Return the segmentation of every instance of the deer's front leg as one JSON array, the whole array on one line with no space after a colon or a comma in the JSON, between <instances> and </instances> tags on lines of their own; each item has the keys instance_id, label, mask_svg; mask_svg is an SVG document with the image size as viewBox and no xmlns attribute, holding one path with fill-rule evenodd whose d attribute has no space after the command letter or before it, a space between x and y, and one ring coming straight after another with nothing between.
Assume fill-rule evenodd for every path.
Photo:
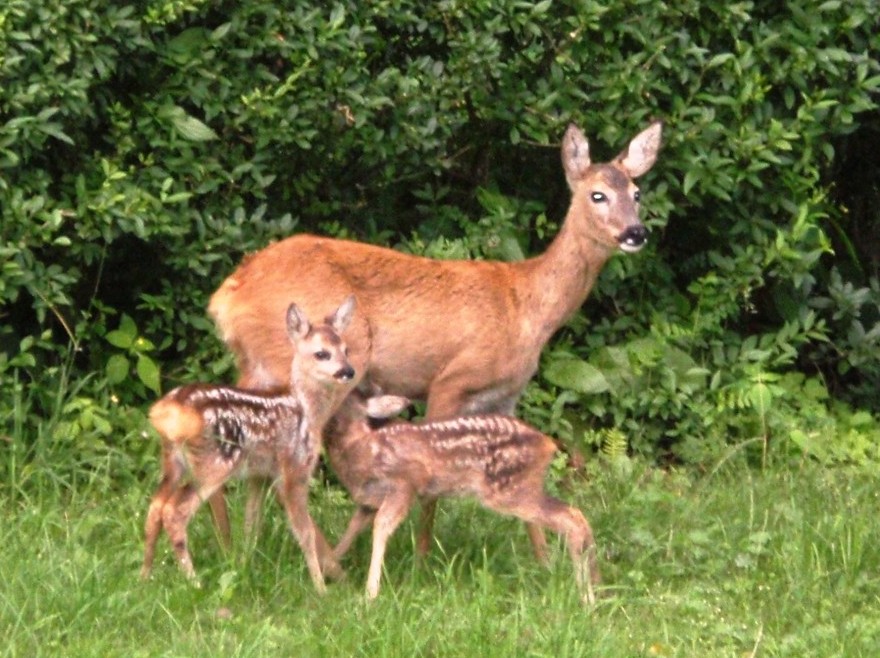
<instances>
[{"instance_id":1,"label":"deer's front leg","mask_svg":"<svg viewBox=\"0 0 880 658\"><path fill-rule=\"evenodd\" d=\"M385 551L389 538L405 518L412 503L413 492L404 486L387 496L376 513L373 524L373 541L371 558L366 589L368 599L372 600L378 596Z\"/></svg>"},{"instance_id":2,"label":"deer's front leg","mask_svg":"<svg viewBox=\"0 0 880 658\"><path fill-rule=\"evenodd\" d=\"M324 593L326 589L323 575L325 571L331 578L340 578L344 573L333 555L329 544L314 522L308 511L308 492L311 475L317 460L317 455L308 459L306 463L299 462L290 455L284 455L279 458L281 474L279 485L279 496L288 516L291 529L304 554L309 572L318 593Z\"/></svg>"},{"instance_id":3,"label":"deer's front leg","mask_svg":"<svg viewBox=\"0 0 880 658\"><path fill-rule=\"evenodd\" d=\"M318 558L315 527L308 510L308 492L310 469L306 465L298 464L288 457L284 457L280 462L281 470L281 476L279 482L279 496L286 512L292 533L303 551L310 576L317 591L323 594L326 589Z\"/></svg>"}]
</instances>

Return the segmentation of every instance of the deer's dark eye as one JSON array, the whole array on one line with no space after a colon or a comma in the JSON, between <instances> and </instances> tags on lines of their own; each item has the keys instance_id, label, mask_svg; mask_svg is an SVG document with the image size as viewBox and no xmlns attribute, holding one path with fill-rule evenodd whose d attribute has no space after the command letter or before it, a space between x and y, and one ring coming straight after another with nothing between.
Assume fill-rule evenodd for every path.
<instances>
[{"instance_id":1,"label":"deer's dark eye","mask_svg":"<svg viewBox=\"0 0 880 658\"><path fill-rule=\"evenodd\" d=\"M640 191L637 190L634 194L634 200L636 203L640 202L641 196Z\"/></svg>"},{"instance_id":2,"label":"deer's dark eye","mask_svg":"<svg viewBox=\"0 0 880 658\"><path fill-rule=\"evenodd\" d=\"M591 196L591 200L595 203L602 203L607 201L607 197L604 193L600 192L592 192L590 196Z\"/></svg>"},{"instance_id":3,"label":"deer's dark eye","mask_svg":"<svg viewBox=\"0 0 880 658\"><path fill-rule=\"evenodd\" d=\"M326 350L320 350L314 354L315 358L320 361L326 361L330 359L330 353Z\"/></svg>"}]
</instances>

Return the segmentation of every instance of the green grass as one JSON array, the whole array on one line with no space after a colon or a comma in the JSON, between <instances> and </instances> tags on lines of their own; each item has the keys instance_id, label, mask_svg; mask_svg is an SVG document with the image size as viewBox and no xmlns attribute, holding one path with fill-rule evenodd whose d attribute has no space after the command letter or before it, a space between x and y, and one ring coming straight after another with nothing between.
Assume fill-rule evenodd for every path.
<instances>
[{"instance_id":1,"label":"green grass","mask_svg":"<svg viewBox=\"0 0 880 658\"><path fill-rule=\"evenodd\" d=\"M0 653L10 656L553 656L798 656L877 656L880 651L880 529L877 479L864 473L811 466L763 471L730 465L710 477L638 466L628 474L597 466L591 479L562 482L560 495L578 504L591 520L599 543L606 595L593 610L579 606L564 550L554 541L555 562L549 572L534 565L522 526L462 501L442 503L437 525L438 546L423 564L413 556L414 514L391 540L380 599L370 605L362 597L370 544L365 535L347 559L348 579L330 586L325 598L314 595L300 554L288 534L277 506L270 504L256 549L239 542L229 556L218 550L207 512L200 512L191 527L192 549L203 587L196 588L183 581L164 538L152 581L137 580L142 548L141 524L154 481L116 492L104 478L73 488L60 487L28 496L21 489L0 488ZM350 506L338 490L317 487L313 508L321 526L334 538L342 531Z\"/></svg>"}]
</instances>

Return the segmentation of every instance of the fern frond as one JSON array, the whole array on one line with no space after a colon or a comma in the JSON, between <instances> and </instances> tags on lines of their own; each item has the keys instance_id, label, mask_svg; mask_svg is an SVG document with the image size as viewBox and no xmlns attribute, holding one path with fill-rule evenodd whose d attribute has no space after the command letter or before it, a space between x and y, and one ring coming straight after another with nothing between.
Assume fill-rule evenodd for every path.
<instances>
[{"instance_id":1,"label":"fern frond","mask_svg":"<svg viewBox=\"0 0 880 658\"><path fill-rule=\"evenodd\" d=\"M602 454L608 459L612 461L627 457L628 445L628 441L626 435L620 430L616 428L610 428L602 430L602 444L600 449Z\"/></svg>"}]
</instances>

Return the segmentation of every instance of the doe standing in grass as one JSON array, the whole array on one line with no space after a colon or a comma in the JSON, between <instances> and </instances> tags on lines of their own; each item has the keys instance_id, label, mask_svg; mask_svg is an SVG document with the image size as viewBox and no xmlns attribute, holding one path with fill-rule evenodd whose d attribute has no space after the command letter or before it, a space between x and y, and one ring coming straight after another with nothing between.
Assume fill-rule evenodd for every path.
<instances>
[{"instance_id":1,"label":"doe standing in grass","mask_svg":"<svg viewBox=\"0 0 880 658\"><path fill-rule=\"evenodd\" d=\"M640 193L635 181L653 167L660 149L662 125L656 121L636 135L614 159L605 163L592 161L589 142L577 126L568 126L562 142L562 162L572 199L560 231L543 254L518 262L439 260L419 257L368 244L308 235L295 235L248 256L213 294L208 309L223 340L236 355L242 387L267 388L286 380L290 349L281 327L271 320L294 298L308 313L323 314L329 301L355 292L360 310L346 334L357 376L389 393L427 401L426 417L433 420L478 413L512 413L523 390L538 368L540 353L553 334L582 306L607 261L615 252L636 253L647 241L647 230L640 219ZM417 546L422 554L428 551L435 505L427 497ZM216 510L223 506L222 495L211 501ZM252 508L257 509L260 498L257 487Z\"/></svg>"}]
</instances>

